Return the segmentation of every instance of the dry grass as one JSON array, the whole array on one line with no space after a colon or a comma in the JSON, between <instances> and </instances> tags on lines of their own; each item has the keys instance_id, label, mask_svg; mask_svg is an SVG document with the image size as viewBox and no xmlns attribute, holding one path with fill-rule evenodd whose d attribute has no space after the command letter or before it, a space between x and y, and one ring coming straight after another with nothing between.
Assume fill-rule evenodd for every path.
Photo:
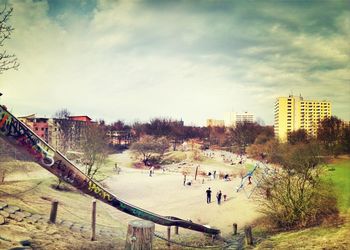
<instances>
[{"instance_id":1,"label":"dry grass","mask_svg":"<svg viewBox=\"0 0 350 250\"><path fill-rule=\"evenodd\" d=\"M265 249L269 248L278 249L350 249L350 224L348 220L345 224L336 226L323 226L296 231L280 233L267 238L258 245L256 249Z\"/></svg>"}]
</instances>

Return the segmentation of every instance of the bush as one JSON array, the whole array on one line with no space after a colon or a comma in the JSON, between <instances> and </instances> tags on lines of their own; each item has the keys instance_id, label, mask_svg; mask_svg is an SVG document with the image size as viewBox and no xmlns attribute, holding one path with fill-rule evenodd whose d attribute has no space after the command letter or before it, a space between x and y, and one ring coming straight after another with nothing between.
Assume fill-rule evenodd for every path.
<instances>
[{"instance_id":1,"label":"bush","mask_svg":"<svg viewBox=\"0 0 350 250\"><path fill-rule=\"evenodd\" d=\"M277 147L273 159L283 167L282 171L263 177L260 189L260 196L261 212L267 215L271 222L279 228L289 229L293 228L304 227L320 224L325 219L330 216L337 216L338 212L337 205L336 196L331 184L324 181L321 178L324 168L319 155L319 147L315 144L307 144L291 145L285 144Z\"/></svg>"}]
</instances>

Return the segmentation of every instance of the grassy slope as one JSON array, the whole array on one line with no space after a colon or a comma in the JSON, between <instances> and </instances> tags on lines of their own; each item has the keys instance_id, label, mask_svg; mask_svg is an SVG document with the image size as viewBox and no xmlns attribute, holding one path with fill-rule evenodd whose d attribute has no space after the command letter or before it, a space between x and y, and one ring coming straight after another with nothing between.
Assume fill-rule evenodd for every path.
<instances>
[{"instance_id":1,"label":"grassy slope","mask_svg":"<svg viewBox=\"0 0 350 250\"><path fill-rule=\"evenodd\" d=\"M6 169L14 177L20 177L13 181L7 181L0 185L0 200L7 202L9 204L18 206L29 212L43 214L48 216L50 212L51 203L48 199L52 200L55 199L59 201L58 216L58 220L62 219L89 225L91 218L90 210L92 198L77 191L57 191L50 186L56 183L56 178L52 176L42 175L47 172L35 163L29 162L12 161L10 162L0 162L0 169ZM120 249L124 246L124 241L125 237L119 238L113 237L110 242L99 242L95 242L95 245L90 246L93 242L87 241L74 234L69 230L60 229L60 232L55 234L55 237L46 234L45 229L39 231L37 225L32 225L36 228L25 229L30 231L35 237L34 244L45 249L49 246L53 249ZM97 208L97 227L114 231L126 232L126 226L125 222L118 222L108 211L115 211L115 209L98 201ZM192 234L179 234L171 237L178 242L185 242L190 245L205 244L212 244L211 238L201 234L196 234L194 238ZM113 171L115 160L113 158L108 160L107 164L101 168L99 175L102 179ZM164 241L155 238L154 245L154 249L163 249L167 248ZM15 226L8 224L9 228L15 232L16 230ZM184 154L181 153L174 156L184 158ZM184 249L179 246L173 246L172 249ZM4 249L1 244L3 243L0 238L0 249ZM223 242L218 241L213 244L223 244ZM118 164L124 164L124 162L119 161ZM25 176L28 171L30 176ZM107 243L111 246L104 247ZM23 228L24 226L20 224L18 225ZM45 225L44 227L54 227ZM53 239L58 237L59 240Z\"/></svg>"},{"instance_id":2,"label":"grassy slope","mask_svg":"<svg viewBox=\"0 0 350 250\"><path fill-rule=\"evenodd\" d=\"M337 227L329 227L323 226L292 232L281 233L274 235L257 246L258 249L264 249L268 248L279 249L349 249L350 247L350 168L350 160L342 160L330 164L330 168L334 168L334 170L329 172L329 176L333 182L338 196L339 208L345 219L345 224Z\"/></svg>"},{"instance_id":3,"label":"grassy slope","mask_svg":"<svg viewBox=\"0 0 350 250\"><path fill-rule=\"evenodd\" d=\"M346 213L350 213L349 208L350 210L350 160L343 160L329 165L330 168L334 168L334 171L329 171L329 174L332 181L336 190L338 197L338 205L341 212Z\"/></svg>"},{"instance_id":4,"label":"grassy slope","mask_svg":"<svg viewBox=\"0 0 350 250\"><path fill-rule=\"evenodd\" d=\"M89 196L81 193L73 188L72 191L58 191L52 188L51 185L56 183L57 178L53 176L47 177L46 171L34 163L24 162L17 162L15 168L12 163L6 163L0 162L0 168L15 171L11 173L15 178L18 172L18 180L10 181L3 183L0 187L0 199L12 205L16 205L30 212L49 215L51 204L49 200L57 199L60 203L59 208L58 218L79 222L83 224L89 223L90 221L91 214L85 212L91 210L91 204L92 198ZM115 227L122 226L114 220L113 220L107 210L114 209L99 201L98 203L99 224ZM17 172L21 167L26 172L31 172L31 177L22 179L23 175L23 171Z\"/></svg>"}]
</instances>

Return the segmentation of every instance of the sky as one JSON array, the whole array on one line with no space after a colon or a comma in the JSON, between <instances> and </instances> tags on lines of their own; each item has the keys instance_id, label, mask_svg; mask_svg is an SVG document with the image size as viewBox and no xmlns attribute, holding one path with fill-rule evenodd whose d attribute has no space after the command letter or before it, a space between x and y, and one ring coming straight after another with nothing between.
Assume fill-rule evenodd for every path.
<instances>
[{"instance_id":1,"label":"sky","mask_svg":"<svg viewBox=\"0 0 350 250\"><path fill-rule=\"evenodd\" d=\"M20 65L19 69L6 71L0 74L0 91L3 95L0 100L16 115L26 115L34 113L42 117L52 117L59 109L66 108L74 115L87 115L95 120L102 119L108 122L123 120L128 123L139 121L144 122L156 117L182 119L186 124L205 125L207 118L224 119L227 112L250 112L267 124L273 124L273 107L276 97L301 94L306 99L328 100L332 102L332 113L342 119L350 121L350 2L346 0L255 1L249 0L228 1L190 0L177 1L93 0L0 0L0 6L6 5L15 8L10 22L14 29L11 37L0 49L16 54Z\"/></svg>"}]
</instances>

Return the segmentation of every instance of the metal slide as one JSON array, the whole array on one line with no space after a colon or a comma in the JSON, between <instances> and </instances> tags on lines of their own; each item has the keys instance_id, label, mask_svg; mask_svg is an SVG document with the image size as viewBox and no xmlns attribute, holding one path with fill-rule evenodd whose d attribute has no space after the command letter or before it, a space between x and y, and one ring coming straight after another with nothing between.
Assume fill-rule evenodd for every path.
<instances>
[{"instance_id":1,"label":"metal slide","mask_svg":"<svg viewBox=\"0 0 350 250\"><path fill-rule=\"evenodd\" d=\"M29 155L41 166L59 178L75 187L83 192L128 214L165 226L177 226L188 229L214 235L220 234L220 230L208 227L185 220L169 216L161 216L132 205L118 198L110 192L105 189L78 169L74 164L58 151L53 148L39 137L29 128L8 111L5 106L0 106L0 136L5 140L21 151Z\"/></svg>"}]
</instances>

